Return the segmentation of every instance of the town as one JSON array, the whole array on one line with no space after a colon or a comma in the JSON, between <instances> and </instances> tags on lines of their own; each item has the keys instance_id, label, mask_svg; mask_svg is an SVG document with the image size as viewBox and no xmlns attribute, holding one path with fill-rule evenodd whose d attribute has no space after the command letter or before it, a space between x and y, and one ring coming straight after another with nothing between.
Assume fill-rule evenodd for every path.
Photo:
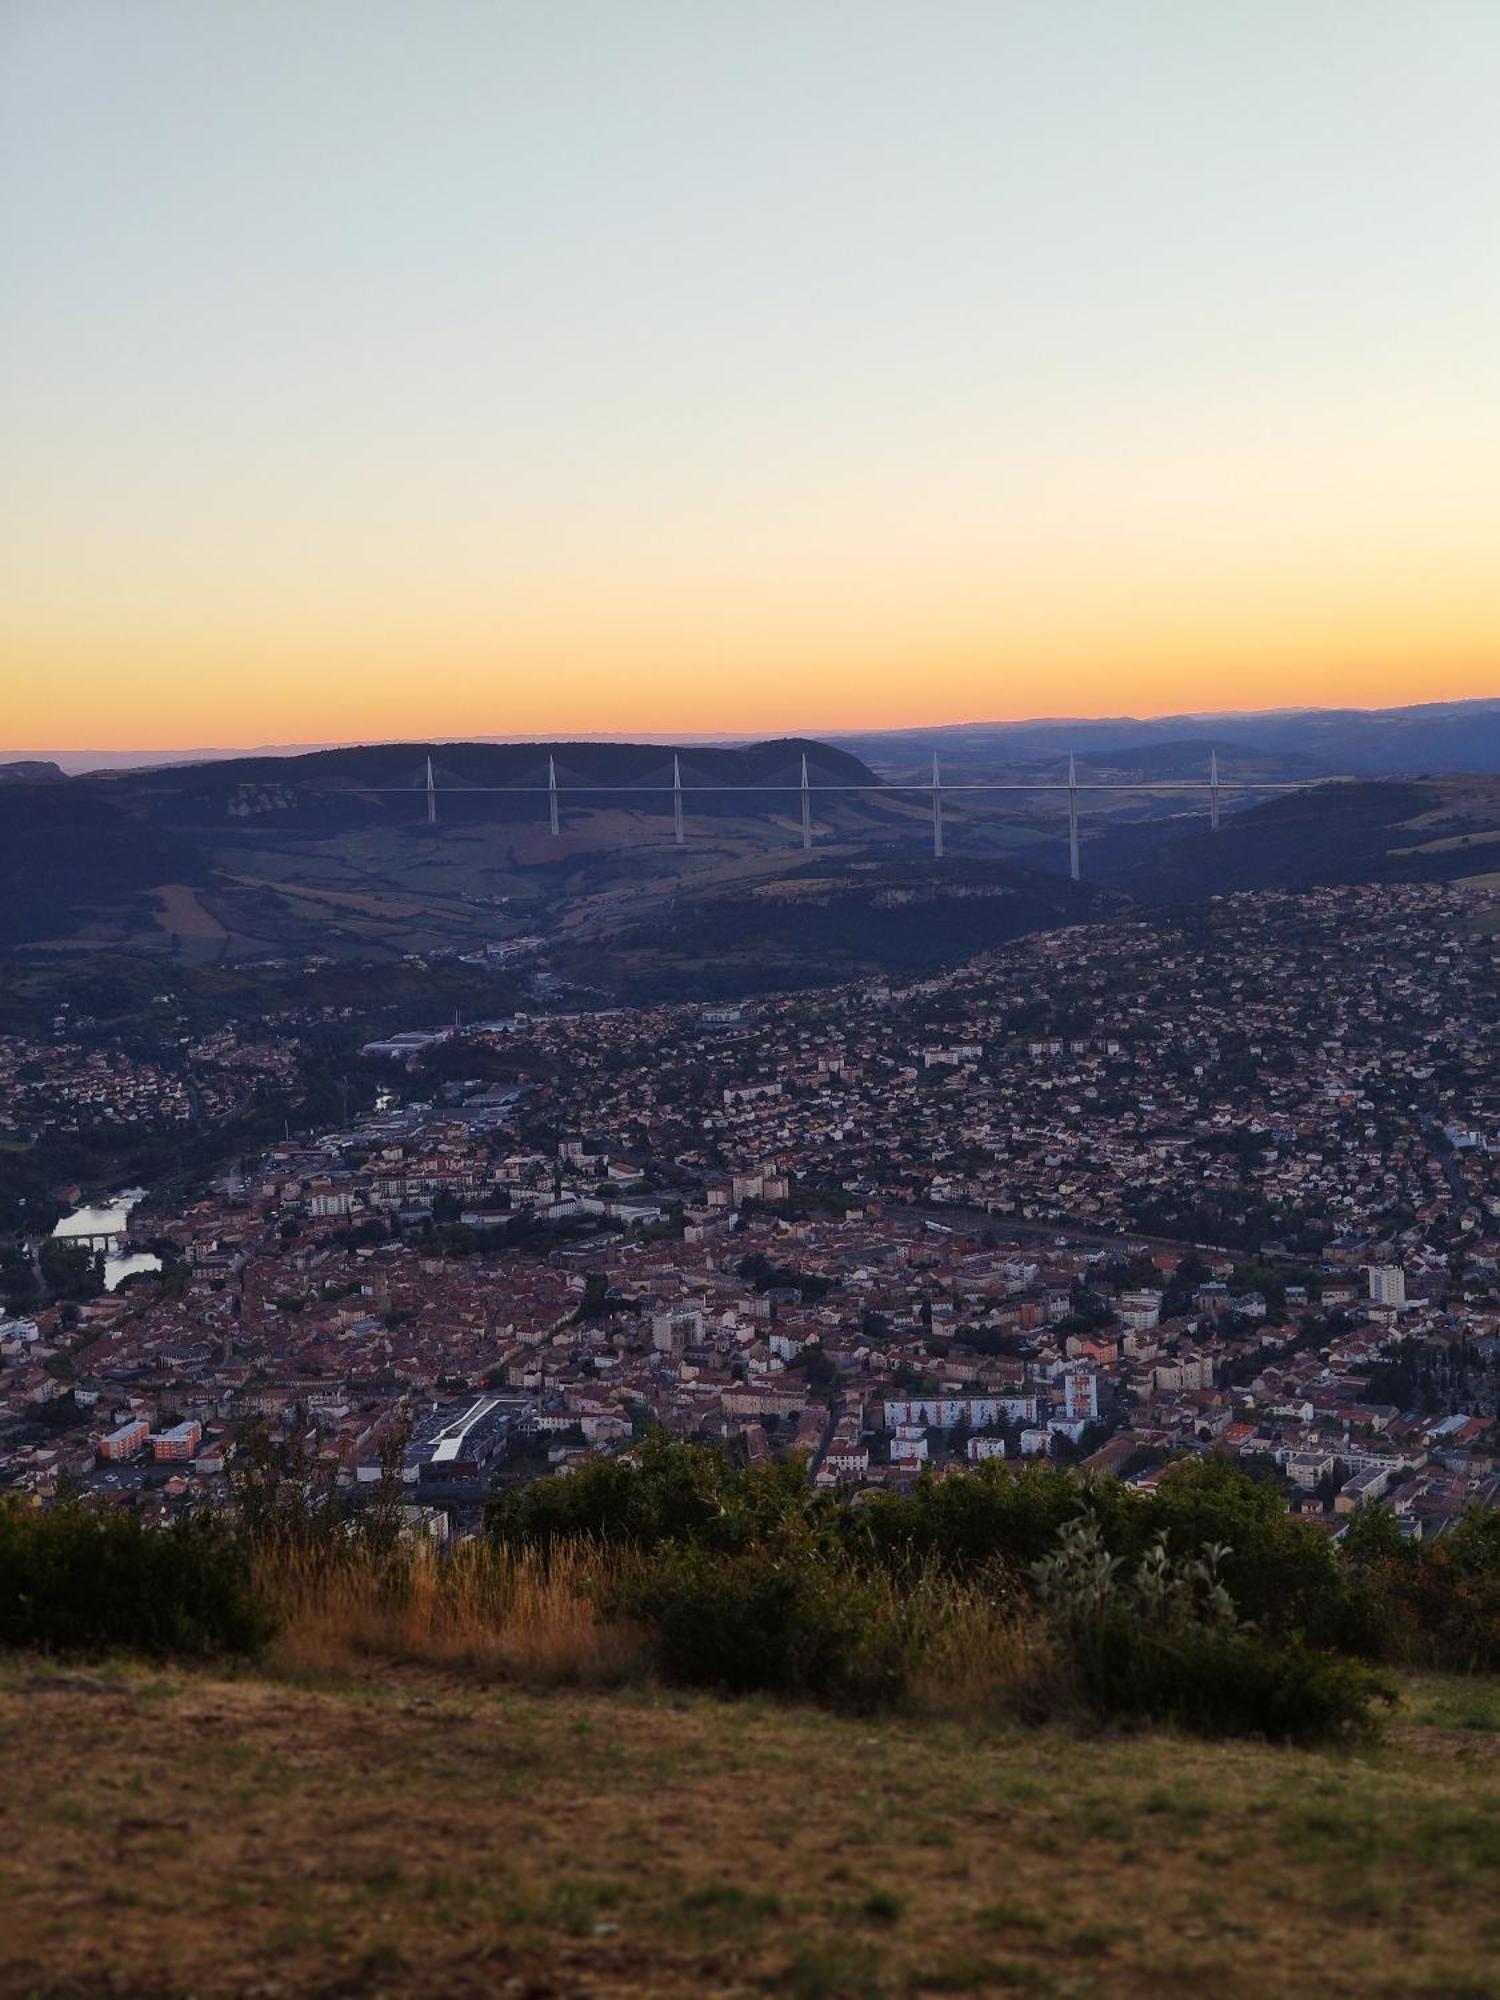
<instances>
[{"instance_id":1,"label":"town","mask_svg":"<svg viewBox=\"0 0 1500 2000\"><path fill-rule=\"evenodd\" d=\"M1052 1456L1148 1485L1182 1453L1229 1453L1335 1535L1359 1507L1380 1499L1414 1538L1435 1536L1471 1502L1494 1502L1500 1373L1500 968L1461 891L1408 885L1233 896L1179 918L1050 931L918 984L773 997L739 1005L545 1012L386 1036L365 1049L375 1108L339 1129L270 1146L167 1214L145 1197L121 1221L115 1250L145 1252L112 1291L82 1250L67 1282L12 1247L0 1339L0 1481L42 1500L78 1489L157 1518L227 1496L236 1447L252 1425L288 1440L356 1499L398 1453L411 1517L441 1537L470 1523L498 1487L628 1447L650 1429L719 1442L755 1462L801 1452L817 1485L873 1489L990 1460ZM46 1082L117 1103L122 1066L61 1047L9 1053L0 1113L14 1131ZM234 1089L289 1062L286 1045L244 1028L193 1046L192 1074Z\"/></svg>"}]
</instances>

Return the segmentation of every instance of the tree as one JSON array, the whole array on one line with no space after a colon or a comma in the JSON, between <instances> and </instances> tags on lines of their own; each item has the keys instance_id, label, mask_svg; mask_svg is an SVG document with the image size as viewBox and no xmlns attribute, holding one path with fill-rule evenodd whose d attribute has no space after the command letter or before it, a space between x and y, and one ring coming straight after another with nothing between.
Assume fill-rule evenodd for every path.
<instances>
[{"instance_id":1,"label":"tree","mask_svg":"<svg viewBox=\"0 0 1500 2000\"><path fill-rule=\"evenodd\" d=\"M35 1267L23 1244L15 1244L7 1247L0 1257L0 1301L11 1314L24 1313L40 1297L40 1288Z\"/></svg>"},{"instance_id":2,"label":"tree","mask_svg":"<svg viewBox=\"0 0 1500 2000\"><path fill-rule=\"evenodd\" d=\"M40 1249L39 1262L42 1279L51 1297L63 1300L85 1300L98 1296L103 1289L102 1259L97 1261L84 1244L53 1237L45 1240Z\"/></svg>"},{"instance_id":3,"label":"tree","mask_svg":"<svg viewBox=\"0 0 1500 2000\"><path fill-rule=\"evenodd\" d=\"M838 1380L838 1368L821 1346L815 1343L808 1343L800 1351L789 1366L805 1370L809 1388L813 1390L827 1390Z\"/></svg>"}]
</instances>

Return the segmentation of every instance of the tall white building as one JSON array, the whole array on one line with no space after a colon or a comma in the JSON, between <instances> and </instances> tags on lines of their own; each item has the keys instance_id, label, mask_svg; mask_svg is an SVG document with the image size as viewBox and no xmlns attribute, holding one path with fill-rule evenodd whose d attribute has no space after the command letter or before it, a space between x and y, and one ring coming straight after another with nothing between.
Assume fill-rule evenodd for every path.
<instances>
[{"instance_id":1,"label":"tall white building","mask_svg":"<svg viewBox=\"0 0 1500 2000\"><path fill-rule=\"evenodd\" d=\"M1064 1419L1071 1422L1096 1421L1099 1415L1098 1394L1098 1377L1092 1370L1074 1369L1066 1372L1062 1378Z\"/></svg>"},{"instance_id":2,"label":"tall white building","mask_svg":"<svg viewBox=\"0 0 1500 2000\"><path fill-rule=\"evenodd\" d=\"M1406 1282L1404 1270L1399 1266L1382 1265L1368 1267L1369 1296L1372 1302L1386 1307L1400 1307L1406 1305Z\"/></svg>"}]
</instances>

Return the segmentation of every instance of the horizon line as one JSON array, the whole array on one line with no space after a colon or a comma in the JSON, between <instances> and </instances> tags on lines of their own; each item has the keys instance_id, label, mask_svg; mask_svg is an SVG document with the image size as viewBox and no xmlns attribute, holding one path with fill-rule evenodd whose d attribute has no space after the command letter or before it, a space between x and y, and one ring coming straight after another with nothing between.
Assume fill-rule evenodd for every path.
<instances>
[{"instance_id":1,"label":"horizon line","mask_svg":"<svg viewBox=\"0 0 1500 2000\"><path fill-rule=\"evenodd\" d=\"M969 730L1098 725L1197 723L1314 716L1375 716L1460 708L1500 707L1500 695L1372 706L1311 704L1253 708L1030 715L859 726L840 725L775 731L735 729L673 733L618 731L516 731L503 734L448 734L357 737L298 742L108 748L86 745L39 748L0 748L0 759L9 762L93 758L125 763L132 759L179 763L258 756L296 756L340 749L385 747L407 743L632 743L653 741L727 747L799 737L862 739L917 734L928 735Z\"/></svg>"}]
</instances>

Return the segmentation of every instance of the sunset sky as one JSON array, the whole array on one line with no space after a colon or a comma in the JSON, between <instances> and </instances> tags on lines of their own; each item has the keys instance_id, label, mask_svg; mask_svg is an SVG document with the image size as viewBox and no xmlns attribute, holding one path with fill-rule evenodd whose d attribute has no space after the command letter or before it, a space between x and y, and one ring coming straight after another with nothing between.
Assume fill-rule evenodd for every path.
<instances>
[{"instance_id":1,"label":"sunset sky","mask_svg":"<svg viewBox=\"0 0 1500 2000\"><path fill-rule=\"evenodd\" d=\"M220 746L421 736L813 730L1054 714L1413 701L1500 693L1500 0L237 0L0 0L0 746L17 749Z\"/></svg>"}]
</instances>

